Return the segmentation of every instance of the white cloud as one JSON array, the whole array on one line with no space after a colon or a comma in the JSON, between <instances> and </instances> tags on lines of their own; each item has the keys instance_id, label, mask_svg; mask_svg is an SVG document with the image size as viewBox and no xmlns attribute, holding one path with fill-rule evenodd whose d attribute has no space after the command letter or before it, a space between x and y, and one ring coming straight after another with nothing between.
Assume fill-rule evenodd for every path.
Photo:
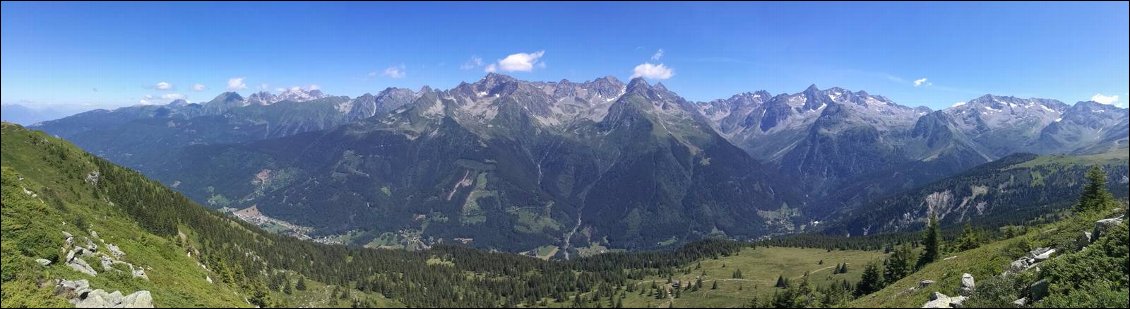
<instances>
[{"instance_id":1,"label":"white cloud","mask_svg":"<svg viewBox=\"0 0 1130 309\"><path fill-rule=\"evenodd\" d=\"M651 58L652 61L658 61L664 55L664 51L663 49L659 49Z\"/></svg>"},{"instance_id":2,"label":"white cloud","mask_svg":"<svg viewBox=\"0 0 1130 309\"><path fill-rule=\"evenodd\" d=\"M383 71L382 75L388 77L395 79L399 79L405 77L406 73L404 70L405 68L403 64L398 66L391 66L387 68Z\"/></svg>"},{"instance_id":3,"label":"white cloud","mask_svg":"<svg viewBox=\"0 0 1130 309\"><path fill-rule=\"evenodd\" d=\"M198 83L193 85L193 90L198 92L206 89L206 86L202 84Z\"/></svg>"},{"instance_id":4,"label":"white cloud","mask_svg":"<svg viewBox=\"0 0 1130 309\"><path fill-rule=\"evenodd\" d=\"M261 91L266 91L270 89L269 84L264 83L260 85L258 89Z\"/></svg>"},{"instance_id":5,"label":"white cloud","mask_svg":"<svg viewBox=\"0 0 1130 309\"><path fill-rule=\"evenodd\" d=\"M1092 96L1091 100L1099 103L1104 104L1110 105L1118 102L1120 97L1117 95L1112 95L1108 96L1098 93Z\"/></svg>"},{"instance_id":6,"label":"white cloud","mask_svg":"<svg viewBox=\"0 0 1130 309\"><path fill-rule=\"evenodd\" d=\"M494 72L498 70L505 71L516 71L527 72L532 71L535 65L544 69L544 64L540 64L539 60L544 54L544 50L531 53L520 53L512 54L500 60L495 64L493 63L487 66L486 71L489 72Z\"/></svg>"},{"instance_id":7,"label":"white cloud","mask_svg":"<svg viewBox=\"0 0 1130 309\"><path fill-rule=\"evenodd\" d=\"M371 72L370 72L366 75L369 77L375 77L379 74L375 71Z\"/></svg>"},{"instance_id":8,"label":"white cloud","mask_svg":"<svg viewBox=\"0 0 1130 309\"><path fill-rule=\"evenodd\" d=\"M161 99L168 101L182 99L186 99L186 96L182 94L172 93L168 93L170 94L165 94L161 96Z\"/></svg>"},{"instance_id":9,"label":"white cloud","mask_svg":"<svg viewBox=\"0 0 1130 309\"><path fill-rule=\"evenodd\" d=\"M284 92L288 89L284 88L275 88L276 92Z\"/></svg>"},{"instance_id":10,"label":"white cloud","mask_svg":"<svg viewBox=\"0 0 1130 309\"><path fill-rule=\"evenodd\" d=\"M922 79L918 79L913 82L914 86L915 87L919 87L924 85L926 86L930 86L933 84L930 82L928 82L927 78L920 78Z\"/></svg>"},{"instance_id":11,"label":"white cloud","mask_svg":"<svg viewBox=\"0 0 1130 309\"><path fill-rule=\"evenodd\" d=\"M649 79L658 79L663 80L668 79L674 75L674 69L667 67L663 64L658 64L645 63L638 65L634 68L634 72L631 78L642 77Z\"/></svg>"},{"instance_id":12,"label":"white cloud","mask_svg":"<svg viewBox=\"0 0 1130 309\"><path fill-rule=\"evenodd\" d=\"M483 66L483 62L481 57L476 56L472 56L469 60L460 66L461 71L462 70L468 70Z\"/></svg>"},{"instance_id":13,"label":"white cloud","mask_svg":"<svg viewBox=\"0 0 1130 309\"><path fill-rule=\"evenodd\" d=\"M308 90L312 91L315 90L319 90L320 88L320 86L316 84L312 84L308 86Z\"/></svg>"},{"instance_id":14,"label":"white cloud","mask_svg":"<svg viewBox=\"0 0 1130 309\"><path fill-rule=\"evenodd\" d=\"M142 105L151 105L154 98L152 95L146 95L141 99L140 99L138 103Z\"/></svg>"},{"instance_id":15,"label":"white cloud","mask_svg":"<svg viewBox=\"0 0 1130 309\"><path fill-rule=\"evenodd\" d=\"M162 82L157 83L154 87L158 90L169 90L173 88L173 85L167 82L162 81Z\"/></svg>"},{"instance_id":16,"label":"white cloud","mask_svg":"<svg viewBox=\"0 0 1130 309\"><path fill-rule=\"evenodd\" d=\"M244 81L245 77L234 77L230 79L229 80L227 84L227 89L230 91L235 91L245 89L247 88L245 83Z\"/></svg>"}]
</instances>

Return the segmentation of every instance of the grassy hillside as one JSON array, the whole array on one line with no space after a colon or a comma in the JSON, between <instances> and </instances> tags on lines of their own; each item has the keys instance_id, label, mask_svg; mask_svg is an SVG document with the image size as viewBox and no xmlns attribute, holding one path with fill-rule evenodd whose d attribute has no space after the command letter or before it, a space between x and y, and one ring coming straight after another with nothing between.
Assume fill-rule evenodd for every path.
<instances>
[{"instance_id":1,"label":"grassy hillside","mask_svg":"<svg viewBox=\"0 0 1130 309\"><path fill-rule=\"evenodd\" d=\"M837 250L833 251L822 249L774 247L745 248L737 255L715 259L707 259L685 266L687 271L671 276L672 280L678 280L683 287L701 278L703 286L696 291L685 290L680 292L679 298L657 299L648 293L651 283L669 287L667 277L651 276L634 282L636 289L644 291L644 295L628 292L623 300L624 307L744 307L754 298L767 299L780 289L773 287L778 277L783 276L793 282L800 282L807 272L813 286L823 286L845 280L851 283L858 281L865 264L883 257L884 253L876 251ZM848 272L840 274L833 273L838 263L848 263ZM733 278L739 270L742 278ZM716 281L718 288L713 288Z\"/></svg>"},{"instance_id":2,"label":"grassy hillside","mask_svg":"<svg viewBox=\"0 0 1130 309\"><path fill-rule=\"evenodd\" d=\"M199 242L196 237L167 237L151 233L122 208L118 207L98 189L100 180L92 172L102 170L94 158L58 140L5 123L2 132L3 215L2 238L3 307L35 307L70 306L63 298L53 295L55 279L75 280L87 279L93 289L120 290L124 295L141 290L151 291L155 307L252 307L248 300L253 297L253 290L239 283L229 282L214 268L207 268L187 243ZM120 260L144 269L148 279L136 278L124 271L105 271L95 257L84 258L98 273L94 276L78 272L65 264L64 232L71 234L76 243L82 244L88 238L104 252L110 243L126 254ZM365 300L382 307L403 306L379 296L354 290L343 300L340 293L330 297L334 287L308 279L309 288L287 294L280 291L269 291L270 297L279 305L303 305L348 307L355 300ZM181 224L178 230L181 236L196 235L195 231ZM41 266L36 259L53 261L49 266Z\"/></svg>"},{"instance_id":3,"label":"grassy hillside","mask_svg":"<svg viewBox=\"0 0 1130 309\"><path fill-rule=\"evenodd\" d=\"M1125 213L1125 208L1074 216L1053 223L1023 228L1024 232L1017 236L989 243L974 249L946 254L943 260L930 264L918 271L889 285L880 291L864 296L849 303L851 307L871 308L886 307L920 307L929 300L929 296L935 291L951 296L957 295L963 273L971 273L981 288L991 277L998 276L1009 267L1010 262L1021 257L1033 248L1044 247L1056 248L1061 256L1074 252L1076 238L1084 231L1091 232L1096 220ZM923 280L935 280L936 284L920 289L913 289ZM1023 274L1019 281L1035 281L1035 273ZM1090 268L1090 272L1112 271L1117 274L1120 270L1114 269L1100 270ZM1126 289L1126 282L1123 280L1121 289ZM1021 297L1018 295L1012 295L1013 300ZM1123 249L1128 245L1123 241ZM1123 261L1127 258L1123 253Z\"/></svg>"}]
</instances>

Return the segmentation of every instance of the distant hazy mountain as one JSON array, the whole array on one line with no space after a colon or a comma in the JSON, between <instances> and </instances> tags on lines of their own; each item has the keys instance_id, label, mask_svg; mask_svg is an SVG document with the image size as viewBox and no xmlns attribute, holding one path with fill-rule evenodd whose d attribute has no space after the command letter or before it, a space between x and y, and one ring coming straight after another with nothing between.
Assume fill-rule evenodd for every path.
<instances>
[{"instance_id":1,"label":"distant hazy mountain","mask_svg":"<svg viewBox=\"0 0 1130 309\"><path fill-rule=\"evenodd\" d=\"M743 238L792 229L791 216L775 214L797 202L792 189L759 163L715 133L691 104L663 87L637 79L626 85L611 77L580 83L565 81L550 83L520 81L504 75L490 74L481 80L446 91L425 91L416 101L383 115L334 129L239 145L192 146L150 173L200 200L213 201L213 207L247 207L255 204L264 214L331 232L365 230L368 239L405 237L404 229L425 239L464 239L477 246L522 251L546 245L560 246L562 254L576 254L578 247L648 248L680 243L714 233Z\"/></svg>"},{"instance_id":2,"label":"distant hazy mountain","mask_svg":"<svg viewBox=\"0 0 1130 309\"><path fill-rule=\"evenodd\" d=\"M7 122L17 123L23 125L29 125L40 122L49 120L58 119L78 112L78 110L71 108L62 109L55 107L51 107L33 108L18 104L4 104L0 109L0 119Z\"/></svg>"},{"instance_id":3,"label":"distant hazy mountain","mask_svg":"<svg viewBox=\"0 0 1130 309\"><path fill-rule=\"evenodd\" d=\"M811 199L808 214L819 218L839 209L855 207L874 198L918 186L1013 153L1028 152L1042 154L1069 153L1088 154L1126 147L1126 135L1107 132L1126 132L1127 109L1081 101L1072 107L1056 100L1032 99L986 95L941 111L932 111L924 107L912 108L896 104L883 97L836 88L820 90L813 85L801 93L772 95L764 91L738 94L729 98L699 104L699 111L707 117L718 132L756 158L776 167L782 174L796 177Z\"/></svg>"},{"instance_id":4,"label":"distant hazy mountain","mask_svg":"<svg viewBox=\"0 0 1130 309\"><path fill-rule=\"evenodd\" d=\"M95 110L56 120L45 122L30 126L72 141L86 150L130 167L145 170L146 166L185 146L201 144L238 143L332 128L373 115L376 107L399 106L411 101L417 94L409 90L389 88L376 97L368 95L353 99L347 97L326 95L317 90L308 91L297 89L288 90L278 95L260 92L246 99L234 92L226 92L207 102L196 104L178 100L165 105L141 105L108 110ZM408 94L388 95L383 94L404 91Z\"/></svg>"},{"instance_id":5,"label":"distant hazy mountain","mask_svg":"<svg viewBox=\"0 0 1130 309\"><path fill-rule=\"evenodd\" d=\"M651 85L639 78L626 84L610 76L584 82L530 82L492 73L473 83L463 83L449 90L391 88L353 98L297 89L277 93L223 94L201 105L177 101L162 106L139 106L89 112L33 126L71 140L89 151L144 172L213 207L244 208L254 206L265 215L314 228L316 234L353 232L349 242L368 245L420 247L456 239L476 246L520 251L555 245L563 255L619 248L661 247L715 234L743 238L798 231L812 226L806 222L834 219L871 207L878 199L908 191L1017 152L1089 154L1127 151L1127 110L1086 101L1070 106L1054 100L1017 98L987 95L940 111L902 106L882 96L836 88L821 90L814 85L799 93L772 95L766 91L748 92L709 102L689 102L659 84Z\"/></svg>"}]
</instances>

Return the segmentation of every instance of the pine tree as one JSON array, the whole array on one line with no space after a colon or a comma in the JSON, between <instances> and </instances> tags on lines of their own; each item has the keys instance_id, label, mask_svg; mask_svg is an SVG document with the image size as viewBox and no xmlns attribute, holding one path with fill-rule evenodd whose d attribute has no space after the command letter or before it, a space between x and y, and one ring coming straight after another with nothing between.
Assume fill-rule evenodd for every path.
<instances>
[{"instance_id":1,"label":"pine tree","mask_svg":"<svg viewBox=\"0 0 1130 309\"><path fill-rule=\"evenodd\" d=\"M855 295L858 297L872 293L881 289L884 283L882 275L877 262L870 262L865 268L859 283L856 285Z\"/></svg>"},{"instance_id":2,"label":"pine tree","mask_svg":"<svg viewBox=\"0 0 1130 309\"><path fill-rule=\"evenodd\" d=\"M907 246L899 246L885 262L884 277L887 281L893 282L906 276L911 272L912 258L912 252Z\"/></svg>"},{"instance_id":3,"label":"pine tree","mask_svg":"<svg viewBox=\"0 0 1130 309\"><path fill-rule=\"evenodd\" d=\"M788 283L787 279L782 276L784 275L780 275L775 285L775 287L780 288L786 288L789 286Z\"/></svg>"},{"instance_id":4,"label":"pine tree","mask_svg":"<svg viewBox=\"0 0 1130 309\"><path fill-rule=\"evenodd\" d=\"M302 291L306 290L306 286L304 277L299 277L299 279L295 287L296 290Z\"/></svg>"},{"instance_id":5,"label":"pine tree","mask_svg":"<svg viewBox=\"0 0 1130 309\"><path fill-rule=\"evenodd\" d=\"M714 290L718 289L718 284L716 279L715 281L713 281L711 289Z\"/></svg>"},{"instance_id":6,"label":"pine tree","mask_svg":"<svg viewBox=\"0 0 1130 309\"><path fill-rule=\"evenodd\" d=\"M967 222L964 226L963 232L958 241L958 249L963 251L972 249L977 248L980 244L979 238L976 231L972 228L971 224Z\"/></svg>"},{"instance_id":7,"label":"pine tree","mask_svg":"<svg viewBox=\"0 0 1130 309\"><path fill-rule=\"evenodd\" d=\"M1106 180L1106 176L1098 165L1094 165L1088 171L1086 176L1087 181L1079 201L1073 209L1077 212L1085 212L1095 210L1100 210L1109 208L1116 204L1111 194L1107 189Z\"/></svg>"},{"instance_id":8,"label":"pine tree","mask_svg":"<svg viewBox=\"0 0 1130 309\"><path fill-rule=\"evenodd\" d=\"M936 213L931 212L928 225L925 232L923 241L922 241L924 249L922 255L919 259L916 268L920 268L937 260L940 255L940 235L938 222Z\"/></svg>"}]
</instances>

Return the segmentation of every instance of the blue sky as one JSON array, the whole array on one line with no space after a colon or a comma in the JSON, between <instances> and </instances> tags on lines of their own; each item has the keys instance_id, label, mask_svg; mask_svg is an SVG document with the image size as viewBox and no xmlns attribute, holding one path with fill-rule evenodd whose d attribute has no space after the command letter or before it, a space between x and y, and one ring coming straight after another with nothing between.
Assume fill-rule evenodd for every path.
<instances>
[{"instance_id":1,"label":"blue sky","mask_svg":"<svg viewBox=\"0 0 1130 309\"><path fill-rule=\"evenodd\" d=\"M924 105L938 109L988 93L1057 99L1070 103L1095 97L1124 107L1128 99L1130 17L1127 3L671 3L60 3L2 3L0 101L6 104L108 107L167 102L182 95L191 101L207 101L230 87L245 95L261 89L316 86L329 94L355 96L392 86L450 88L462 81L477 81L490 69L526 80L588 80L608 74L625 80L641 74L692 100L708 100L761 89L774 93L799 92L812 83L822 88L837 86L886 96L904 105Z\"/></svg>"}]
</instances>

